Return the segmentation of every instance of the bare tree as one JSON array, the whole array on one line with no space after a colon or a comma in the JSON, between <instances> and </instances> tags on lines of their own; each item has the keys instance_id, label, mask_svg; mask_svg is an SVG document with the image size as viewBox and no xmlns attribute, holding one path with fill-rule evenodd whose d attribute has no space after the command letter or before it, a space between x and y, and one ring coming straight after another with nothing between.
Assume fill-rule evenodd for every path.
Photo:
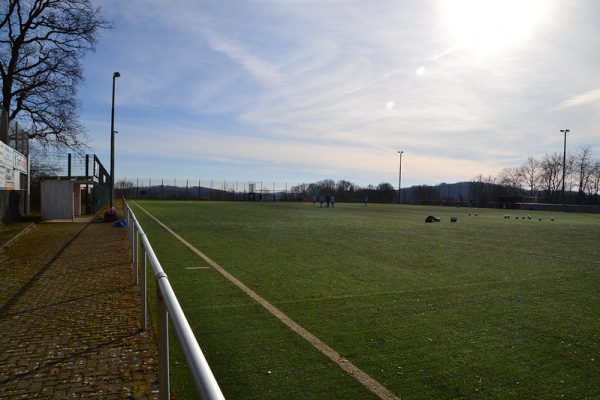
<instances>
[{"instance_id":1,"label":"bare tree","mask_svg":"<svg viewBox=\"0 0 600 400\"><path fill-rule=\"evenodd\" d=\"M334 180L330 179L326 179L316 183L316 185L320 190L321 194L332 193L336 192L335 191L336 185Z\"/></svg>"},{"instance_id":2,"label":"bare tree","mask_svg":"<svg viewBox=\"0 0 600 400\"><path fill-rule=\"evenodd\" d=\"M562 154L554 153L550 155L547 154L543 157L540 163L541 172L540 181L546 192L546 201L558 201L558 192L560 191L562 182L563 159Z\"/></svg>"},{"instance_id":3,"label":"bare tree","mask_svg":"<svg viewBox=\"0 0 600 400\"><path fill-rule=\"evenodd\" d=\"M490 174L487 178L480 174L474 178L471 182L470 189L470 195L471 199L478 202L479 206L486 207L488 202L492 201L497 196L498 192L498 185L495 178L493 178Z\"/></svg>"},{"instance_id":4,"label":"bare tree","mask_svg":"<svg viewBox=\"0 0 600 400\"><path fill-rule=\"evenodd\" d=\"M380 201L382 201L385 203L391 203L393 202L396 191L393 186L393 185L387 182L381 182L377 187L378 194L380 198Z\"/></svg>"},{"instance_id":5,"label":"bare tree","mask_svg":"<svg viewBox=\"0 0 600 400\"><path fill-rule=\"evenodd\" d=\"M62 170L62 166L57 163L55 157L49 153L47 148L43 148L35 145L30 148L31 163L30 168L30 177L32 186L39 186L42 179L55 177L59 175Z\"/></svg>"},{"instance_id":6,"label":"bare tree","mask_svg":"<svg viewBox=\"0 0 600 400\"><path fill-rule=\"evenodd\" d=\"M592 176L591 176L589 193L592 198L593 204L598 204L598 197L600 193L600 161L596 160L592 169Z\"/></svg>"},{"instance_id":7,"label":"bare tree","mask_svg":"<svg viewBox=\"0 0 600 400\"><path fill-rule=\"evenodd\" d=\"M509 190L511 195L519 195L521 192L521 182L523 179L520 168L512 167L505 167L499 174L498 179L500 185Z\"/></svg>"},{"instance_id":8,"label":"bare tree","mask_svg":"<svg viewBox=\"0 0 600 400\"><path fill-rule=\"evenodd\" d=\"M335 192L336 194L336 198L339 200L344 201L348 200L350 195L355 191L356 185L349 181L345 180L339 180L336 184L336 188Z\"/></svg>"},{"instance_id":9,"label":"bare tree","mask_svg":"<svg viewBox=\"0 0 600 400\"><path fill-rule=\"evenodd\" d=\"M127 190L132 188L133 186L133 182L123 179L118 181L117 181L115 185L116 188L119 189Z\"/></svg>"},{"instance_id":10,"label":"bare tree","mask_svg":"<svg viewBox=\"0 0 600 400\"><path fill-rule=\"evenodd\" d=\"M428 185L419 185L414 187L413 188L413 192L415 200L419 203L427 203L431 201L435 201L439 200L440 196L439 192L437 187Z\"/></svg>"},{"instance_id":11,"label":"bare tree","mask_svg":"<svg viewBox=\"0 0 600 400\"><path fill-rule=\"evenodd\" d=\"M121 197L125 196L126 197L130 198L133 192L133 182L124 179L117 181L115 184L115 188L116 196ZM188 191L186 190L185 192L180 194L180 195L184 195L185 193L185 199L189 198L188 197Z\"/></svg>"},{"instance_id":12,"label":"bare tree","mask_svg":"<svg viewBox=\"0 0 600 400\"><path fill-rule=\"evenodd\" d=\"M582 203L590 185L594 170L595 163L592 159L592 145L587 145L582 147L581 147L574 159L574 172L576 173L578 185L577 205Z\"/></svg>"},{"instance_id":13,"label":"bare tree","mask_svg":"<svg viewBox=\"0 0 600 400\"><path fill-rule=\"evenodd\" d=\"M541 162L530 156L524 163L520 168L520 174L524 182L529 188L531 197L535 196L539 188L538 186L540 182L541 175L540 167L540 163Z\"/></svg>"},{"instance_id":14,"label":"bare tree","mask_svg":"<svg viewBox=\"0 0 600 400\"><path fill-rule=\"evenodd\" d=\"M76 97L78 85L83 81L81 60L88 51L93 51L100 30L110 26L100 15L100 9L92 6L90 0L1 0L0 5L0 76L2 80L2 119L0 141L7 142L7 123L18 118L28 127L30 139L36 139L42 146L65 147L80 149L85 147L85 130L78 120L79 103Z\"/></svg>"}]
</instances>

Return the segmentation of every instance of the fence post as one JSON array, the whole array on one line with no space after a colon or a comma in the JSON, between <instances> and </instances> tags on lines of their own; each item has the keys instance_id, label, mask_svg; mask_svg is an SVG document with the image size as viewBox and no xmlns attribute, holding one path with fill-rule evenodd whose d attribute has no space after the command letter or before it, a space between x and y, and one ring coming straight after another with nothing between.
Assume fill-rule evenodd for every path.
<instances>
[{"instance_id":1,"label":"fence post","mask_svg":"<svg viewBox=\"0 0 600 400\"><path fill-rule=\"evenodd\" d=\"M134 232L132 236L132 240L133 244L132 248L134 263L134 272L135 276L134 281L134 285L138 286L139 284L139 230L134 228Z\"/></svg>"},{"instance_id":2,"label":"fence post","mask_svg":"<svg viewBox=\"0 0 600 400\"><path fill-rule=\"evenodd\" d=\"M124 198L123 201L126 213L125 221L126 223L127 234L129 254L132 262L132 266L135 274L135 268L136 258L134 248L134 243L135 227L131 223L131 216L132 212L129 208L127 203ZM134 279L135 281L135 276Z\"/></svg>"},{"instance_id":3,"label":"fence post","mask_svg":"<svg viewBox=\"0 0 600 400\"><path fill-rule=\"evenodd\" d=\"M157 294L158 310L157 314L158 326L158 334L159 366L159 395L161 400L170 400L170 394L169 363L169 350L168 327L168 314L165 302L162 296L160 288L160 281L165 275L157 277L156 283L157 285Z\"/></svg>"},{"instance_id":4,"label":"fence post","mask_svg":"<svg viewBox=\"0 0 600 400\"><path fill-rule=\"evenodd\" d=\"M143 250L143 256L142 273L141 282L142 280L141 289L141 326L143 331L147 331L147 254L144 247Z\"/></svg>"},{"instance_id":5,"label":"fence post","mask_svg":"<svg viewBox=\"0 0 600 400\"><path fill-rule=\"evenodd\" d=\"M127 234L128 244L128 248L131 252L132 246L132 238L133 228L130 223L131 212L125 199L123 199L123 203L126 215L125 214L126 224ZM129 254L132 258L133 260L133 254Z\"/></svg>"}]
</instances>

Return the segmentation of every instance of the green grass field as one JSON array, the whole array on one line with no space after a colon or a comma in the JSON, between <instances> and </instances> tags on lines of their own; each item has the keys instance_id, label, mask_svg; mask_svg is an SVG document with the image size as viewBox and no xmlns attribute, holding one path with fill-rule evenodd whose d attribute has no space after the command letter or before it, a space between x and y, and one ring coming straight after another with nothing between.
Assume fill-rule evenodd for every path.
<instances>
[{"instance_id":1,"label":"green grass field","mask_svg":"<svg viewBox=\"0 0 600 400\"><path fill-rule=\"evenodd\" d=\"M336 204L335 208L320 208L318 204L140 201L136 202L272 304L400 398L413 399L494 398L501 399L600 398L600 300L600 215L505 210L368 204ZM227 399L371 399L377 397L241 291L153 221L134 202L130 203L171 281L189 321ZM173 386L179 398L193 398L177 348L172 349ZM428 224L423 221L428 214L440 217L442 222ZM458 223L450 223L450 216L458 216Z\"/></svg>"}]
</instances>

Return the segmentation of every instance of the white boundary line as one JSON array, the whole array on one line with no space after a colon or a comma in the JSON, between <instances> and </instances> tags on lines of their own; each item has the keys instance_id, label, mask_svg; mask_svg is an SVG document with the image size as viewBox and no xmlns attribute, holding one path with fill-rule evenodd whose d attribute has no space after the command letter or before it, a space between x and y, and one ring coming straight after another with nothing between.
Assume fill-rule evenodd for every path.
<instances>
[{"instance_id":1,"label":"white boundary line","mask_svg":"<svg viewBox=\"0 0 600 400\"><path fill-rule=\"evenodd\" d=\"M397 396L357 367L311 333L294 321L273 305L267 301L212 260L152 215L138 204L134 202L138 207L183 244L195 253L231 282L266 309L283 323L307 341L341 368L353 377L360 383L380 398L386 400L395 400L399 399Z\"/></svg>"}]
</instances>

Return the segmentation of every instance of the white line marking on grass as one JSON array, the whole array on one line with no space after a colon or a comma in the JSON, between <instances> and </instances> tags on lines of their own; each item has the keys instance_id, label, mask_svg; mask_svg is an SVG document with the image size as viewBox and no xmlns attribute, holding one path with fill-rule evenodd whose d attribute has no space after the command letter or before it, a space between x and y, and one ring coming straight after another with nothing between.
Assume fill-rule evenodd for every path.
<instances>
[{"instance_id":1,"label":"white line marking on grass","mask_svg":"<svg viewBox=\"0 0 600 400\"><path fill-rule=\"evenodd\" d=\"M134 202L138 207L187 247L203 259L216 270L266 309L283 323L310 343L318 350L381 399L398 399L397 396L346 359L325 343L294 321L273 305L267 301L212 260L144 209Z\"/></svg>"},{"instance_id":2,"label":"white line marking on grass","mask_svg":"<svg viewBox=\"0 0 600 400\"><path fill-rule=\"evenodd\" d=\"M210 267L188 267L185 269L190 270L206 269L210 269Z\"/></svg>"}]
</instances>

